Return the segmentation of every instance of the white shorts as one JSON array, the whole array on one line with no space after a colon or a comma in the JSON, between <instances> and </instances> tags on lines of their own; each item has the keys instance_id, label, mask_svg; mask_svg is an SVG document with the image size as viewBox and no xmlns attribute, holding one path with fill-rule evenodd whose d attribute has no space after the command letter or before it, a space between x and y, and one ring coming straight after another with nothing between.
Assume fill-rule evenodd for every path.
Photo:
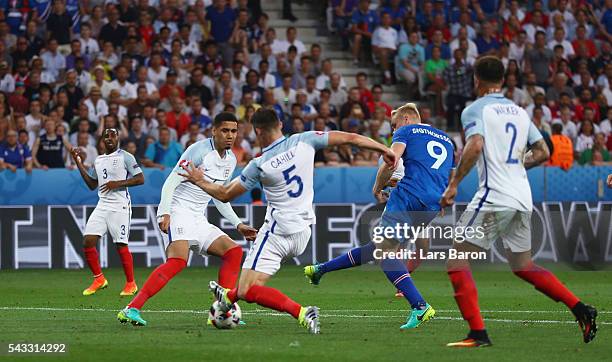
<instances>
[{"instance_id":1,"label":"white shorts","mask_svg":"<svg viewBox=\"0 0 612 362\"><path fill-rule=\"evenodd\" d=\"M284 235L278 235L273 233L274 230L267 223L259 231L256 239L248 253L242 267L244 269L250 269L270 275L274 275L280 268L283 259L289 258L301 255L307 247L311 234L311 228L309 227L297 233Z\"/></svg>"},{"instance_id":2,"label":"white shorts","mask_svg":"<svg viewBox=\"0 0 612 362\"><path fill-rule=\"evenodd\" d=\"M190 249L196 253L204 255L212 243L221 236L228 236L216 226L209 223L206 218L203 212L197 212L184 208L175 207L171 209L170 218L170 224L168 236L170 242L177 240L188 240Z\"/></svg>"},{"instance_id":3,"label":"white shorts","mask_svg":"<svg viewBox=\"0 0 612 362\"><path fill-rule=\"evenodd\" d=\"M489 250L491 246L497 239L501 237L504 248L509 249L513 252L523 252L531 250L531 211L506 210L492 211L482 211L466 210L461 216L457 225L464 228L470 226L476 229L476 232L471 235L465 234L465 241L484 249Z\"/></svg>"},{"instance_id":4,"label":"white shorts","mask_svg":"<svg viewBox=\"0 0 612 362\"><path fill-rule=\"evenodd\" d=\"M100 210L97 206L87 220L84 235L96 235L101 237L108 233L109 233L114 243L120 243L127 244L129 239L130 224L131 218L131 212L121 212L109 210Z\"/></svg>"}]
</instances>

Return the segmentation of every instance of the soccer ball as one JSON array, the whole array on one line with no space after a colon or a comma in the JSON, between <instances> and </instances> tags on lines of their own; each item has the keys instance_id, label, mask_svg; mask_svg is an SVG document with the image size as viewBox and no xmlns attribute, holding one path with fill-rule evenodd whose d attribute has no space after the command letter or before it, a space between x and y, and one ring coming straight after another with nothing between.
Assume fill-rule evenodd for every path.
<instances>
[{"instance_id":1,"label":"soccer ball","mask_svg":"<svg viewBox=\"0 0 612 362\"><path fill-rule=\"evenodd\" d=\"M219 329L231 329L237 327L241 319L241 310L237 303L232 304L231 309L227 312L223 312L218 301L215 301L210 308L209 313L209 320L211 321L212 325Z\"/></svg>"}]
</instances>

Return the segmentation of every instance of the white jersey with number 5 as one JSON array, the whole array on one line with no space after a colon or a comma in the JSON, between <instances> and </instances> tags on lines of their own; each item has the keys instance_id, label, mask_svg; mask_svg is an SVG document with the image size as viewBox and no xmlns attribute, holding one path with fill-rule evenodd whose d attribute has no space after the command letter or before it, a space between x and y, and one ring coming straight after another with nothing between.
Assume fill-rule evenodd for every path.
<instances>
[{"instance_id":1,"label":"white jersey with number 5","mask_svg":"<svg viewBox=\"0 0 612 362\"><path fill-rule=\"evenodd\" d=\"M468 208L472 210L494 210L513 209L521 211L532 211L532 198L531 191L523 161L528 145L542 139L542 135L531 121L526 111L499 93L493 93L480 98L463 110L461 119L466 139L473 135L478 134L484 138L484 147L477 164L479 179L479 188Z\"/></svg>"},{"instance_id":2,"label":"white jersey with number 5","mask_svg":"<svg viewBox=\"0 0 612 362\"><path fill-rule=\"evenodd\" d=\"M266 219L275 222L273 233L284 235L300 232L316 222L313 207L314 192L313 187L314 159L315 151L328 146L328 134L323 132L307 132L291 136L287 138L283 137L277 140L262 150L262 155L252 160L241 173L240 180L242 186L250 190L261 182L268 204Z\"/></svg>"}]
</instances>

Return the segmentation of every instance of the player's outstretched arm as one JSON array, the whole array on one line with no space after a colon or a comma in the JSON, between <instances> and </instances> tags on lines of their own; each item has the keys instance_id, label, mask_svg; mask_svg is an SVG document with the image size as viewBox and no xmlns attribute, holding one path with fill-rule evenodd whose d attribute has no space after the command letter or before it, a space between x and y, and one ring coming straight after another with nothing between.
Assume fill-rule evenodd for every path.
<instances>
[{"instance_id":1,"label":"player's outstretched arm","mask_svg":"<svg viewBox=\"0 0 612 362\"><path fill-rule=\"evenodd\" d=\"M372 190L375 197L380 200L379 195L389 183L394 171L387 163L382 163L379 168L377 174L375 183ZM391 150L395 155L395 159L399 160L404 152L405 148L405 144L400 142L396 142L391 146Z\"/></svg>"},{"instance_id":2,"label":"player's outstretched arm","mask_svg":"<svg viewBox=\"0 0 612 362\"><path fill-rule=\"evenodd\" d=\"M469 137L458 165L454 173L451 173L451 177L447 188L443 194L440 203L442 208L452 205L454 203L454 199L456 195L458 186L463 179L470 171L473 168L482 152L484 144L484 138L479 134L475 134Z\"/></svg>"},{"instance_id":3,"label":"player's outstretched arm","mask_svg":"<svg viewBox=\"0 0 612 362\"><path fill-rule=\"evenodd\" d=\"M73 159L79 171L81 176L84 180L90 190L94 190L98 185L98 180L90 176L87 170L83 164L80 154L80 148L76 147L70 151L71 156Z\"/></svg>"},{"instance_id":4,"label":"player's outstretched arm","mask_svg":"<svg viewBox=\"0 0 612 362\"><path fill-rule=\"evenodd\" d=\"M247 191L247 189L236 179L226 186L209 182L205 179L203 171L191 164L189 165L181 164L180 166L184 171L183 173L179 173L179 175L184 177L187 181L191 182L206 192L214 198L222 202L229 202Z\"/></svg>"},{"instance_id":5,"label":"player's outstretched arm","mask_svg":"<svg viewBox=\"0 0 612 362\"><path fill-rule=\"evenodd\" d=\"M550 155L549 149L544 139L540 139L531 145L531 150L525 154L524 163L524 168L529 169L539 165L549 159Z\"/></svg>"},{"instance_id":6,"label":"player's outstretched arm","mask_svg":"<svg viewBox=\"0 0 612 362\"><path fill-rule=\"evenodd\" d=\"M360 148L369 150L381 153L386 164L393 170L395 169L397 159L395 153L390 149L384 145L375 141L372 139L361 135L339 131L330 131L328 134L328 146L337 146L346 144L350 144Z\"/></svg>"}]
</instances>

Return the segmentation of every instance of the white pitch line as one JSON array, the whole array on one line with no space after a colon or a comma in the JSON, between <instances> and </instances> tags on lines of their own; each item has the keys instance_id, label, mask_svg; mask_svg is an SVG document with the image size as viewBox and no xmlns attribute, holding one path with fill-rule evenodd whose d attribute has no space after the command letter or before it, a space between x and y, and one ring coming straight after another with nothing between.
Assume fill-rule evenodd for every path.
<instances>
[{"instance_id":1,"label":"white pitch line","mask_svg":"<svg viewBox=\"0 0 612 362\"><path fill-rule=\"evenodd\" d=\"M75 311L80 312L84 311L89 312L117 312L117 310L106 309L102 308L68 308L46 307L12 307L2 306L0 310L10 310L14 311L19 310L42 311ZM518 323L522 324L529 323L554 324L573 324L577 323L573 321L549 320L523 320L507 319L485 318L485 321L507 323ZM334 314L322 313L321 317L354 318L404 318L406 315L365 315L343 314ZM202 314L208 314L208 311L196 310L144 310L145 313L179 313ZM252 311L243 311L244 315L265 316L282 316L289 317L284 313L272 312L260 309ZM438 316L434 319L458 321L462 321L464 319L459 317ZM598 322L599 325L612 325L612 322ZM344 312L353 312L356 310L335 310ZM329 313L334 310L328 310Z\"/></svg>"}]
</instances>

